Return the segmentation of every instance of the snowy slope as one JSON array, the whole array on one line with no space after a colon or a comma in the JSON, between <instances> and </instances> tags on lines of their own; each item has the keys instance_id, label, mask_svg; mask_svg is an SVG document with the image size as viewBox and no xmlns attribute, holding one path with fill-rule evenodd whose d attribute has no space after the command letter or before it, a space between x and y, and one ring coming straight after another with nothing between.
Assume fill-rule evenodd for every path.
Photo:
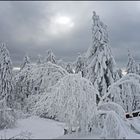
<instances>
[{"instance_id":1,"label":"snowy slope","mask_svg":"<svg viewBox=\"0 0 140 140\"><path fill-rule=\"evenodd\" d=\"M18 134L22 133L24 136L25 139L29 137L25 137L26 136L28 135L32 140L32 138L37 139L52 139L63 135L64 131L63 133L63 127L64 123L63 125L62 123L47 119L40 118L35 116L25 119L22 119L18 120L17 125L16 127L11 129L7 129L6 131L2 130L0 132L0 138L5 138L7 139L12 137L15 136L17 136L14 138L24 138L20 136L18 136ZM6 137L5 136L6 134Z\"/></svg>"},{"instance_id":2,"label":"snowy slope","mask_svg":"<svg viewBox=\"0 0 140 140\"><path fill-rule=\"evenodd\" d=\"M104 139L100 137L100 135L90 133L88 134L84 134L76 133L78 134L74 134L64 135L57 138L60 139ZM128 127L127 131L128 129L128 133L126 139L140 139L140 133L136 133L133 129L129 129ZM130 123L134 124L136 127L136 128L140 130L140 118L134 118L130 120Z\"/></svg>"},{"instance_id":3,"label":"snowy slope","mask_svg":"<svg viewBox=\"0 0 140 140\"><path fill-rule=\"evenodd\" d=\"M4 131L5 130L1 130L0 133L0 138L4 139L4 138L8 139L9 138L13 138L11 137L16 136L15 139L20 138L29 139L27 138L36 139L55 139L53 138L62 139L99 139L100 137L99 135L93 134L92 133L88 134L79 134L81 133L74 134L64 135L64 133L63 129L65 125L64 123L59 122L47 119L40 118L36 116L34 116L24 119L19 119L15 128L8 129ZM127 139L140 139L140 134L136 133L131 128L131 131L128 127L128 132ZM140 118L134 118L129 121L133 124L137 124L137 126L136 128L140 127ZM19 136L20 132L22 135Z\"/></svg>"}]
</instances>

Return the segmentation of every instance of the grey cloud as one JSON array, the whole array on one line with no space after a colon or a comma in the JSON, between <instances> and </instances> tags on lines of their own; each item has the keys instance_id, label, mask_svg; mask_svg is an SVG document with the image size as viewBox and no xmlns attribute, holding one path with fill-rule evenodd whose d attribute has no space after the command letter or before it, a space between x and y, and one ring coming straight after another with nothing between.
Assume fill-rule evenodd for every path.
<instances>
[{"instance_id":1,"label":"grey cloud","mask_svg":"<svg viewBox=\"0 0 140 140\"><path fill-rule=\"evenodd\" d=\"M130 49L138 62L140 57L139 54L140 48L139 46L140 42L139 38L140 22L139 13L140 15L140 2L120 2L116 1L112 2L94 1L78 1L73 2L71 1L67 2L63 1L58 2L52 1L21 2L15 1L4 2L0 2L0 41L4 41L7 42L8 46L14 65L19 65L21 62L25 53L28 53L31 57L34 62L38 54L46 55L46 49L52 49L55 54L57 58L63 58L68 61L74 61L79 51L82 53L88 49L92 42L91 37L92 15L92 11L95 10L102 20L108 27L110 39L110 43L112 47L112 52L118 65L118 66L122 67L126 66L127 60L127 50ZM50 19L58 13L71 17L75 24L74 28L68 33L60 35L57 37L51 36L49 33L49 29Z\"/></svg>"}]
</instances>

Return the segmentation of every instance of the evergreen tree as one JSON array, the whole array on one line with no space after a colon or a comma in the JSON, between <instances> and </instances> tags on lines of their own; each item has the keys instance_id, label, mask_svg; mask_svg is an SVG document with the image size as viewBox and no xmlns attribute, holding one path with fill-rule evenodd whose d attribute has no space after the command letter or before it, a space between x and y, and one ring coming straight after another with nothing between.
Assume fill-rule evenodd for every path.
<instances>
[{"instance_id":1,"label":"evergreen tree","mask_svg":"<svg viewBox=\"0 0 140 140\"><path fill-rule=\"evenodd\" d=\"M115 62L111 52L111 47L110 49L108 34L107 30L107 26L100 21L99 16L98 17L94 11L93 14L93 18L92 16L93 21L92 34L93 45L88 50L85 55L86 59L86 63L85 67L86 69L83 76L90 80L93 84L98 90L100 94L100 96L98 97L98 101L104 94L106 94L108 86L112 84L116 78L117 72L115 66Z\"/></svg>"},{"instance_id":2,"label":"evergreen tree","mask_svg":"<svg viewBox=\"0 0 140 140\"><path fill-rule=\"evenodd\" d=\"M75 68L75 73L79 73L77 72L81 71L83 77L84 69L84 64L85 66L84 58L80 53L76 61Z\"/></svg>"},{"instance_id":3,"label":"evergreen tree","mask_svg":"<svg viewBox=\"0 0 140 140\"><path fill-rule=\"evenodd\" d=\"M128 51L128 60L127 69L127 73L137 73L137 69L135 60L134 59L129 50Z\"/></svg>"},{"instance_id":4,"label":"evergreen tree","mask_svg":"<svg viewBox=\"0 0 140 140\"><path fill-rule=\"evenodd\" d=\"M137 74L140 75L140 64L137 64L136 67Z\"/></svg>"},{"instance_id":5,"label":"evergreen tree","mask_svg":"<svg viewBox=\"0 0 140 140\"><path fill-rule=\"evenodd\" d=\"M24 60L23 58L23 62L21 66L20 71L24 68L25 68L27 64L30 64L30 59L28 55L25 55Z\"/></svg>"},{"instance_id":6,"label":"evergreen tree","mask_svg":"<svg viewBox=\"0 0 140 140\"><path fill-rule=\"evenodd\" d=\"M50 62L56 64L56 61L54 53L50 50L48 50L47 54L48 54L46 58L45 62Z\"/></svg>"},{"instance_id":7,"label":"evergreen tree","mask_svg":"<svg viewBox=\"0 0 140 140\"><path fill-rule=\"evenodd\" d=\"M65 69L66 69L68 73L74 73L73 70L73 68L72 63L68 62L68 64L67 64Z\"/></svg>"},{"instance_id":8,"label":"evergreen tree","mask_svg":"<svg viewBox=\"0 0 140 140\"><path fill-rule=\"evenodd\" d=\"M38 55L37 63L38 65L42 63L41 55Z\"/></svg>"},{"instance_id":9,"label":"evergreen tree","mask_svg":"<svg viewBox=\"0 0 140 140\"><path fill-rule=\"evenodd\" d=\"M6 44L2 43L0 46L0 100L3 100L5 97L8 106L11 107L12 105L12 96L13 96L12 94L13 90L12 75L12 62L10 58L9 52L6 47Z\"/></svg>"}]
</instances>

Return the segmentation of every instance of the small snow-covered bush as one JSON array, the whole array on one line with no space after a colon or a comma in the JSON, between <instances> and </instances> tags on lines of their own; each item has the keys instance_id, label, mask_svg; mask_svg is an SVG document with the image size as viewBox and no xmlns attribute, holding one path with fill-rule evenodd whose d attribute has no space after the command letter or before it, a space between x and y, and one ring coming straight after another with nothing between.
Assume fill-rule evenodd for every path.
<instances>
[{"instance_id":1,"label":"small snow-covered bush","mask_svg":"<svg viewBox=\"0 0 140 140\"><path fill-rule=\"evenodd\" d=\"M124 123L118 114L113 111L109 111L107 114L106 119L104 123L104 129L103 127L102 137L107 138L118 139L122 139L126 138L127 134L126 125L124 125Z\"/></svg>"},{"instance_id":2,"label":"small snow-covered bush","mask_svg":"<svg viewBox=\"0 0 140 140\"><path fill-rule=\"evenodd\" d=\"M125 138L127 133L126 128L126 122L114 111L104 111L100 110L96 112L93 116L89 124L89 128L90 132L92 132L93 133L101 136L101 138Z\"/></svg>"},{"instance_id":3,"label":"small snow-covered bush","mask_svg":"<svg viewBox=\"0 0 140 140\"><path fill-rule=\"evenodd\" d=\"M98 106L98 110L109 111L115 111L121 118L125 120L126 119L125 116L125 112L123 108L121 108L123 107L118 104L114 102L108 102L106 103L102 103L102 104Z\"/></svg>"},{"instance_id":4,"label":"small snow-covered bush","mask_svg":"<svg viewBox=\"0 0 140 140\"><path fill-rule=\"evenodd\" d=\"M1 100L3 101L0 101L0 129L9 128L14 126L16 121L16 116L14 110L12 110L12 109L7 107L6 104L5 100Z\"/></svg>"},{"instance_id":5,"label":"small snow-covered bush","mask_svg":"<svg viewBox=\"0 0 140 140\"><path fill-rule=\"evenodd\" d=\"M35 107L36 104L40 99L43 95L37 94L33 95L30 95L28 99L26 99L26 104L24 108L24 111L25 109L27 113L28 112L30 114L32 114L33 110L35 110L36 106Z\"/></svg>"},{"instance_id":6,"label":"small snow-covered bush","mask_svg":"<svg viewBox=\"0 0 140 140\"><path fill-rule=\"evenodd\" d=\"M104 126L104 122L106 118L106 111L96 111L91 118L91 120L89 122L88 126L89 132L92 132L98 135L100 135L102 132Z\"/></svg>"},{"instance_id":7,"label":"small snow-covered bush","mask_svg":"<svg viewBox=\"0 0 140 140\"><path fill-rule=\"evenodd\" d=\"M40 116L42 116L56 119L61 121L65 121L68 125L70 132L73 126L74 127L78 127L82 130L86 131L88 122L93 113L96 108L96 95L99 92L95 89L90 81L86 79L81 76L81 72L77 74L70 74L61 79L55 86L51 92L49 93L45 93L41 96L40 100L36 103L34 112Z\"/></svg>"},{"instance_id":8,"label":"small snow-covered bush","mask_svg":"<svg viewBox=\"0 0 140 140\"><path fill-rule=\"evenodd\" d=\"M99 135L102 134L101 137L104 138L126 138L126 133L127 133L126 129L127 125L127 121L125 116L125 112L123 108L118 104L113 102L107 102L98 105L97 112L94 114L92 119L91 120L89 127L91 131Z\"/></svg>"},{"instance_id":9,"label":"small snow-covered bush","mask_svg":"<svg viewBox=\"0 0 140 140\"><path fill-rule=\"evenodd\" d=\"M127 112L131 112L135 110L139 110L140 108L140 76L136 74L132 73L130 73L124 76L120 79L111 85L110 86L108 89L108 91L106 95L102 98L102 101L105 101L110 100L122 106L126 113Z\"/></svg>"}]
</instances>

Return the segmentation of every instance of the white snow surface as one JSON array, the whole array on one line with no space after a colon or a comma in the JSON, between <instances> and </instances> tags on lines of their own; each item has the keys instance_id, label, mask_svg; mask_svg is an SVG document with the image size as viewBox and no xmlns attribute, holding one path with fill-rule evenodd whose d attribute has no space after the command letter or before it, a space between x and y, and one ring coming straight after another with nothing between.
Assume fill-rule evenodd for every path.
<instances>
[{"instance_id":1,"label":"white snow surface","mask_svg":"<svg viewBox=\"0 0 140 140\"><path fill-rule=\"evenodd\" d=\"M30 140L31 139L68 139L86 139L84 138L91 139L99 139L100 137L101 136L91 133L87 134L79 133L75 133L67 135L64 135L64 129L63 129L65 125L64 123L48 119L41 118L37 116L32 116L27 118L21 119L20 118L17 122L17 125L13 128L8 129L0 131L0 138L4 139L5 137L6 139L14 137L14 139L22 138L18 136L20 135L18 134L24 134L24 139L28 139L29 137L25 137L26 135L30 134ZM128 128L128 132L129 132L126 138L129 139L138 139L140 138L140 134L138 134ZM136 128L140 128L140 118L134 118L129 121L134 125L137 124Z\"/></svg>"},{"instance_id":2,"label":"white snow surface","mask_svg":"<svg viewBox=\"0 0 140 140\"><path fill-rule=\"evenodd\" d=\"M31 134L30 137L32 139L51 139L62 136L64 134L63 130L63 126L64 124L59 122L47 119L40 118L36 116L34 116L24 119L19 119L15 128L5 130L1 130L0 133L0 138L5 138L5 134L6 135L6 139L10 138L15 137L15 139L20 137L18 135L21 133L27 133L25 134L29 133ZM24 137L25 139L27 138L25 137Z\"/></svg>"}]
</instances>

